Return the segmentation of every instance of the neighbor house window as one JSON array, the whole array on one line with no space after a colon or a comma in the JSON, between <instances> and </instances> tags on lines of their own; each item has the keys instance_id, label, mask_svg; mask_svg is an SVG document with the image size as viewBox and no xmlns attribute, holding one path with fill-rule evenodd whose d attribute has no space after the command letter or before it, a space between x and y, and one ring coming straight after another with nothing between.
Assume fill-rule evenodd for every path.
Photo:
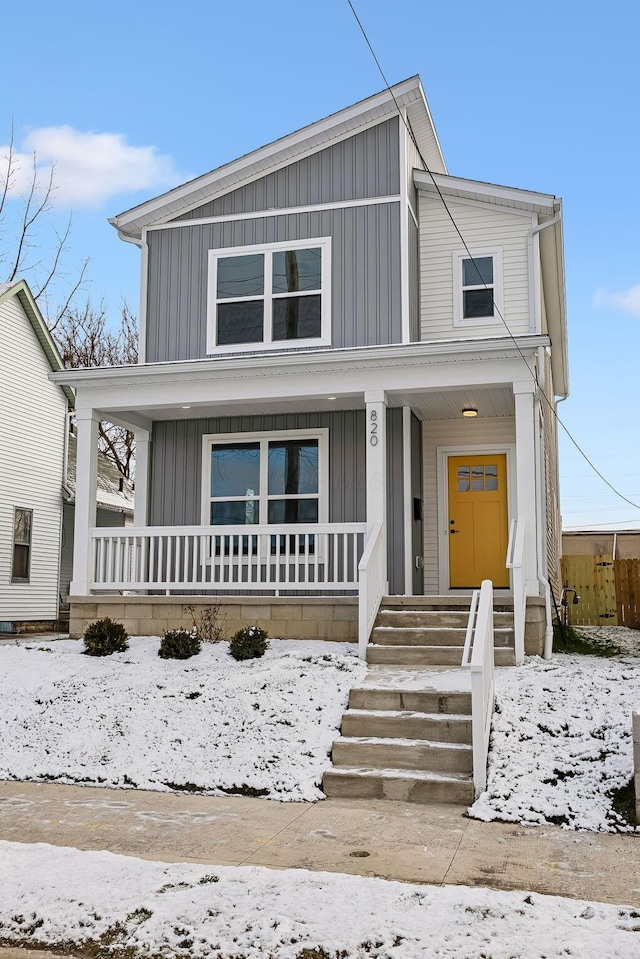
<instances>
[{"instance_id":1,"label":"neighbor house window","mask_svg":"<svg viewBox=\"0 0 640 959\"><path fill-rule=\"evenodd\" d=\"M12 568L12 582L23 583L28 583L30 578L30 569L33 519L33 511L29 509L14 508Z\"/></svg>"},{"instance_id":2,"label":"neighbor house window","mask_svg":"<svg viewBox=\"0 0 640 959\"><path fill-rule=\"evenodd\" d=\"M471 251L471 256L466 252L455 252L453 258L454 294L454 325L468 325L501 322L500 315L502 311L502 256L500 250L486 250L482 251Z\"/></svg>"},{"instance_id":3,"label":"neighbor house window","mask_svg":"<svg viewBox=\"0 0 640 959\"><path fill-rule=\"evenodd\" d=\"M246 434L206 436L204 440L203 491L203 524L208 525L234 525L313 524L326 521L327 490L326 430L311 432L294 431L272 434Z\"/></svg>"},{"instance_id":4,"label":"neighbor house window","mask_svg":"<svg viewBox=\"0 0 640 959\"><path fill-rule=\"evenodd\" d=\"M325 238L278 244L209 251L209 299L208 352L237 352L263 346L274 348L289 344L304 345L330 345L329 240Z\"/></svg>"}]
</instances>

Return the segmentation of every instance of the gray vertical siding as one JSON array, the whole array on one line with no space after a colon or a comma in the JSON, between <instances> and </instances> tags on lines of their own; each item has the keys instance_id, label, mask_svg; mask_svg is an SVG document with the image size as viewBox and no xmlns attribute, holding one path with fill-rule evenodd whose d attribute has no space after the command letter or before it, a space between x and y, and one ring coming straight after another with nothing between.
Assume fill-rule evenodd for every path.
<instances>
[{"instance_id":1,"label":"gray vertical siding","mask_svg":"<svg viewBox=\"0 0 640 959\"><path fill-rule=\"evenodd\" d=\"M397 117L382 123L231 192L176 218L182 220L237 214L282 208L398 194L400 181L399 160L399 122Z\"/></svg>"},{"instance_id":2,"label":"gray vertical siding","mask_svg":"<svg viewBox=\"0 0 640 959\"><path fill-rule=\"evenodd\" d=\"M404 594L404 516L403 501L404 477L403 450L403 413L402 408L387 409L387 548L389 583L389 590L392 595Z\"/></svg>"},{"instance_id":3,"label":"gray vertical siding","mask_svg":"<svg viewBox=\"0 0 640 959\"><path fill-rule=\"evenodd\" d=\"M319 237L332 237L331 285L332 346L336 348L401 342L400 259L400 221L399 202L303 214L277 216L220 224L202 224L178 229L150 231L148 235L149 253L149 271L147 317L147 363L201 358L206 356L208 250Z\"/></svg>"},{"instance_id":4,"label":"gray vertical siding","mask_svg":"<svg viewBox=\"0 0 640 959\"><path fill-rule=\"evenodd\" d=\"M420 279L419 256L419 231L411 216L409 216L409 240L408 245L409 267L409 318L410 340L415 343L421 339L420 326Z\"/></svg>"},{"instance_id":5,"label":"gray vertical siding","mask_svg":"<svg viewBox=\"0 0 640 959\"><path fill-rule=\"evenodd\" d=\"M366 518L364 411L337 411L333 413L309 413L228 417L181 421L154 422L151 457L150 496L150 525L199 525L201 520L202 436L209 433L230 433L325 428L329 428L329 522L363 522Z\"/></svg>"},{"instance_id":6,"label":"gray vertical siding","mask_svg":"<svg viewBox=\"0 0 640 959\"><path fill-rule=\"evenodd\" d=\"M209 433L228 433L325 428L329 429L329 522L362 522L366 521L365 450L365 415L363 410L326 413L310 413L230 417L154 423L150 460L149 525L201 525L202 436ZM393 408L387 415L389 562L390 588L392 592L404 593L403 568L404 532L402 498L402 410Z\"/></svg>"},{"instance_id":7,"label":"gray vertical siding","mask_svg":"<svg viewBox=\"0 0 640 959\"><path fill-rule=\"evenodd\" d=\"M412 412L411 419L411 493L412 499L423 500L424 496L423 485L422 424ZM414 519L412 526L412 556L415 558L423 555L423 542L424 538L423 523ZM413 567L413 595L422 595L424 591L424 576L422 568L416 568L414 560Z\"/></svg>"}]
</instances>

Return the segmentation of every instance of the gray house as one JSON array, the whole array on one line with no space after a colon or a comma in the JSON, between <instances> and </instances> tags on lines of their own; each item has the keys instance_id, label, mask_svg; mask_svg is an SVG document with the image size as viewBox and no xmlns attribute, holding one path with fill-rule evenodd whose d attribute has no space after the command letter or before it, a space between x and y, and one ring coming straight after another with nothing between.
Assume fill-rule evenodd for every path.
<instances>
[{"instance_id":1,"label":"gray house","mask_svg":"<svg viewBox=\"0 0 640 959\"><path fill-rule=\"evenodd\" d=\"M208 603L215 595L226 608L230 628L257 621L281 637L360 639L363 649L385 596L416 605L420 596L439 597L463 607L483 580L491 580L501 602L520 611L520 645L525 615L538 621L531 649L549 641L550 585L557 580L559 559L555 401L568 393L561 204L555 196L449 176L419 78L414 77L127 211L111 221L122 238L139 246L142 259L141 350L138 366L54 373L53 380L77 391L78 472L71 622L75 631L97 613L112 613L141 635L188 620L183 603ZM134 525L107 531L96 524L96 430L100 417L135 430L137 470Z\"/></svg>"}]
</instances>

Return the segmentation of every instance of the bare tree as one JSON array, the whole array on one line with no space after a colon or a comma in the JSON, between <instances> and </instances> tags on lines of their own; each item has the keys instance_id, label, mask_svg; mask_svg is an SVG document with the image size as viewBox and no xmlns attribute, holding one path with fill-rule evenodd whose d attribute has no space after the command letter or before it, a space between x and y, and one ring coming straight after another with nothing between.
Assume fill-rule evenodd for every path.
<instances>
[{"instance_id":1,"label":"bare tree","mask_svg":"<svg viewBox=\"0 0 640 959\"><path fill-rule=\"evenodd\" d=\"M52 332L66 368L86 368L136 364L138 359L138 333L136 320L126 302L121 303L119 322L115 327L110 325L106 308L103 302L96 308L88 300L82 308L68 308ZM99 447L124 477L132 478L135 467L135 453L133 433L119 426L105 422L99 422Z\"/></svg>"},{"instance_id":2,"label":"bare tree","mask_svg":"<svg viewBox=\"0 0 640 959\"><path fill-rule=\"evenodd\" d=\"M55 187L55 168L53 164L41 176L35 152L31 157L29 171L21 177L23 160L15 149L13 123L7 152L0 159L0 274L4 283L23 278L28 279L33 294L52 327L56 327L84 283L89 259L83 259L72 275L66 272L63 264L71 231L72 219L70 214L61 229L56 228L51 217ZM18 189L18 179L23 179L22 189ZM58 295L52 296L55 287Z\"/></svg>"}]
</instances>

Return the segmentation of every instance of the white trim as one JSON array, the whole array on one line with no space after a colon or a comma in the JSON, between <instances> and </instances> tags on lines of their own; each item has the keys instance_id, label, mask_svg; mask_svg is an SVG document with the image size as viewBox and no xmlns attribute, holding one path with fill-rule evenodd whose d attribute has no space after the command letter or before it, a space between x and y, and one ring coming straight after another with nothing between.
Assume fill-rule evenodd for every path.
<instances>
[{"instance_id":1,"label":"white trim","mask_svg":"<svg viewBox=\"0 0 640 959\"><path fill-rule=\"evenodd\" d=\"M503 314L504 310L503 279L503 250L499 247L478 249L453 251L453 327L475 327L501 323L499 313ZM494 309L493 315L475 318L463 318L463 290L485 289L485 285L481 283L473 285L463 286L462 263L470 258L469 253L472 259L484 257L491 257L493 261L493 284L487 284L486 288L492 289Z\"/></svg>"},{"instance_id":2,"label":"white trim","mask_svg":"<svg viewBox=\"0 0 640 959\"><path fill-rule=\"evenodd\" d=\"M441 446L436 448L437 466L437 524L439 593L443 595L449 593L464 595L465 589L452 590L450 586L448 500L448 459L453 456L470 455L506 455L507 491L507 527L516 514L516 504L514 500L515 486L515 459L516 443L507 444L461 444L454 446ZM467 592L472 593L471 588Z\"/></svg>"},{"instance_id":3,"label":"white trim","mask_svg":"<svg viewBox=\"0 0 640 959\"><path fill-rule=\"evenodd\" d=\"M279 440L294 439L312 439L318 441L318 523L328 523L329 483L329 475L328 428L309 429L276 430L205 434L202 437L201 488L201 523L205 526L211 526L210 519L211 460L210 451L212 445L219 444L247 442L259 442L261 447L260 454L260 489L255 498L260 504L262 513L269 499L268 490L267 457L263 453L263 448L268 450L268 443ZM238 499L244 501L247 497L225 497L226 500ZM265 516L261 516L259 525L267 525ZM301 494L298 498L308 498ZM274 496L270 498L284 498Z\"/></svg>"},{"instance_id":4,"label":"white trim","mask_svg":"<svg viewBox=\"0 0 640 959\"><path fill-rule=\"evenodd\" d=\"M399 120L399 159L400 181L400 272L401 294L401 320L402 342L407 343L411 342L410 317L409 259L409 213L407 132L403 119L406 115L406 111L402 111Z\"/></svg>"},{"instance_id":5,"label":"white trim","mask_svg":"<svg viewBox=\"0 0 640 959\"><path fill-rule=\"evenodd\" d=\"M188 219L155 224L145 228L145 232L153 230L167 230L195 226L234 222L310 213L375 205L382 205L400 202L402 198L400 194L394 194L375 197L367 197L363 198L312 204L290 207L274 208L235 214L224 214L207 217Z\"/></svg>"},{"instance_id":6,"label":"white trim","mask_svg":"<svg viewBox=\"0 0 640 959\"><path fill-rule=\"evenodd\" d=\"M218 355L227 353L258 352L283 349L287 347L310 348L331 346L331 237L311 238L273 243L210 249L208 253L207 302L207 326L206 347L208 355ZM318 246L321 250L321 290L304 292L300 295L321 295L321 333L319 337L272 341L272 324L273 300L281 297L272 293L272 254L284 250L306 249ZM264 293L260 296L229 298L226 303L261 299L264 303L263 326L263 340L246 343L217 345L217 307L219 300L217 294L217 264L220 259L245 255L262 255L264 259Z\"/></svg>"},{"instance_id":7,"label":"white trim","mask_svg":"<svg viewBox=\"0 0 640 959\"><path fill-rule=\"evenodd\" d=\"M455 177L437 172L431 173L414 170L414 182L418 190L437 194L439 189L442 194L456 197L458 193L466 193L468 199L475 199L485 203L493 201L516 210L515 203L522 209L533 209L537 212L548 213L554 211L559 202L555 196L515 188Z\"/></svg>"},{"instance_id":8,"label":"white trim","mask_svg":"<svg viewBox=\"0 0 640 959\"><path fill-rule=\"evenodd\" d=\"M411 432L411 407L403 406L403 497L404 541L404 587L405 595L409 596L413 595L413 506L411 469L412 465Z\"/></svg>"}]
</instances>

